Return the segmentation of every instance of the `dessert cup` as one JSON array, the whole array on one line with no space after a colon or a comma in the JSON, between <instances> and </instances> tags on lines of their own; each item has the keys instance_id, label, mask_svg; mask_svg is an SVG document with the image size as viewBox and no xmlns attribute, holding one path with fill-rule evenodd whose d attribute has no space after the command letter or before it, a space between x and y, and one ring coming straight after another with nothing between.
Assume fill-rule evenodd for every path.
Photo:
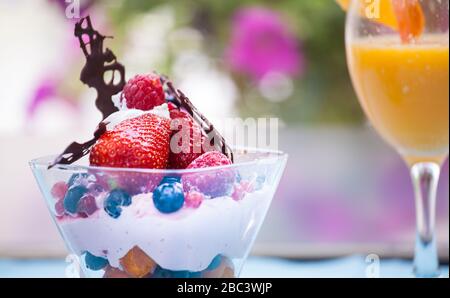
<instances>
[{"instance_id":1,"label":"dessert cup","mask_svg":"<svg viewBox=\"0 0 450 298\"><path fill-rule=\"evenodd\" d=\"M95 167L84 165L82 159L78 164L49 167L55 156L39 158L29 163L52 216L70 252L78 257L82 276L86 277L205 278L225 278L238 277L264 219L281 177L287 160L287 155L281 152L252 149L236 149L234 165L188 170L162 170ZM184 202L181 208L174 212L164 212L155 205L153 193L158 186L166 182L176 182L183 186Z\"/></svg>"}]
</instances>

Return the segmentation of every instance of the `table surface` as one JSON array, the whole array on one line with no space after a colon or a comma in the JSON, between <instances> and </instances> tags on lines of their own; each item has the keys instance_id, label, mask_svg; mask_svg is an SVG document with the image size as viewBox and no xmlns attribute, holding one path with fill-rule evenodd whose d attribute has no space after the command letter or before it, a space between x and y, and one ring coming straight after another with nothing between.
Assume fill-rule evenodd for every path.
<instances>
[{"instance_id":1,"label":"table surface","mask_svg":"<svg viewBox=\"0 0 450 298\"><path fill-rule=\"evenodd\" d=\"M343 258L315 261L297 261L274 258L260 257L250 257L243 269L241 277L263 278L274 277L280 278L285 277L318 277L322 278L337 277L371 277L379 271L379 277L413 277L411 272L412 268L412 262L403 260L382 260L379 267L373 265L377 263L366 262L365 257L356 255ZM58 259L49 260L45 259L0 259L0 277L65 277L64 273L68 264L64 260ZM441 277L449 277L449 267L444 265L441 269Z\"/></svg>"}]
</instances>

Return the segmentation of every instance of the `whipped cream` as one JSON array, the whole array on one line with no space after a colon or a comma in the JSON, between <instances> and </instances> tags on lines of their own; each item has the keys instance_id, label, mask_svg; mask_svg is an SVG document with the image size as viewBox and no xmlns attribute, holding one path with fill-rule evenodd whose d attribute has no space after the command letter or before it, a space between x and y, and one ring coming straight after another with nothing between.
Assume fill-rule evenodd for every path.
<instances>
[{"instance_id":1,"label":"whipped cream","mask_svg":"<svg viewBox=\"0 0 450 298\"><path fill-rule=\"evenodd\" d=\"M108 116L103 122L107 123L107 130L110 131L114 129L116 125L117 125L123 121L126 120L138 117L145 114L154 114L159 116L163 118L170 119L170 114L167 102L161 105L156 107L149 111L144 111L136 109L130 109L122 108L118 111Z\"/></svg>"},{"instance_id":2,"label":"whipped cream","mask_svg":"<svg viewBox=\"0 0 450 298\"><path fill-rule=\"evenodd\" d=\"M88 218L65 218L59 221L61 230L74 252L78 254L88 251L95 255L107 257L111 266L118 268L120 259L134 246L138 246L157 263L164 268L171 270L187 270L196 272L206 269L216 255L221 254L229 258L244 258L248 253L269 206L271 199L271 192L264 188L248 195L242 201L235 201L229 197L222 197L203 201L202 205L196 209L184 208L173 214L162 214L154 206L151 193L137 195L132 198L132 205L123 208L121 216L116 219L112 218L102 208Z\"/></svg>"}]
</instances>

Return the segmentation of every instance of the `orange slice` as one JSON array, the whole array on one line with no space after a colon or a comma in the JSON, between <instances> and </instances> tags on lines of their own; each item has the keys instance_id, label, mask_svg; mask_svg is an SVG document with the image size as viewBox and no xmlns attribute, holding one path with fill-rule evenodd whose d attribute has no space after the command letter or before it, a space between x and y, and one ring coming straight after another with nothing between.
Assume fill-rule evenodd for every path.
<instances>
[{"instance_id":1,"label":"orange slice","mask_svg":"<svg viewBox=\"0 0 450 298\"><path fill-rule=\"evenodd\" d=\"M360 14L365 17L392 28L393 29L398 31L403 42L407 43L422 34L425 26L425 20L423 11L418 0L374 0L372 1L360 0L361 5L360 10ZM346 12L350 6L351 0L335 0Z\"/></svg>"},{"instance_id":2,"label":"orange slice","mask_svg":"<svg viewBox=\"0 0 450 298\"><path fill-rule=\"evenodd\" d=\"M408 43L415 38L419 37L423 33L425 26L425 19L423 11L420 5L419 0L392 0L393 5L398 24L398 30L402 40L404 43Z\"/></svg>"}]
</instances>

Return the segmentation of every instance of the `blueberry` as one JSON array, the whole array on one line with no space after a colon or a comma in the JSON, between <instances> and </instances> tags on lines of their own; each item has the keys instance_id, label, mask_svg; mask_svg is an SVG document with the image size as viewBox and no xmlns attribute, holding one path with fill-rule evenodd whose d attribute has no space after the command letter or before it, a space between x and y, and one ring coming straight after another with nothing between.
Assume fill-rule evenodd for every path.
<instances>
[{"instance_id":1,"label":"blueberry","mask_svg":"<svg viewBox=\"0 0 450 298\"><path fill-rule=\"evenodd\" d=\"M158 266L152 275L152 278L197 278L201 277L201 272L192 272L184 270L182 271L173 271L161 268L162 267Z\"/></svg>"},{"instance_id":2,"label":"blueberry","mask_svg":"<svg viewBox=\"0 0 450 298\"><path fill-rule=\"evenodd\" d=\"M154 278L171 278L172 272L172 271L161 268L163 267L158 266L157 267L151 277Z\"/></svg>"},{"instance_id":3,"label":"blueberry","mask_svg":"<svg viewBox=\"0 0 450 298\"><path fill-rule=\"evenodd\" d=\"M122 210L121 206L127 206L131 205L132 200L130 195L125 191L121 189L116 189L112 191L109 194L106 198L104 202L104 209L110 216L114 218L118 218L120 215Z\"/></svg>"},{"instance_id":4,"label":"blueberry","mask_svg":"<svg viewBox=\"0 0 450 298\"><path fill-rule=\"evenodd\" d=\"M181 177L177 176L166 176L161 180L160 185L166 183L176 183L176 182L180 183L181 181Z\"/></svg>"},{"instance_id":5,"label":"blueberry","mask_svg":"<svg viewBox=\"0 0 450 298\"><path fill-rule=\"evenodd\" d=\"M102 269L108 265L108 260L102 257L98 257L94 255L89 252L86 252L85 257L85 263L87 268L91 270L97 271Z\"/></svg>"},{"instance_id":6,"label":"blueberry","mask_svg":"<svg viewBox=\"0 0 450 298\"><path fill-rule=\"evenodd\" d=\"M202 273L203 272L189 272L189 278L200 278Z\"/></svg>"},{"instance_id":7,"label":"blueberry","mask_svg":"<svg viewBox=\"0 0 450 298\"><path fill-rule=\"evenodd\" d=\"M67 191L67 192L64 198L64 207L66 211L74 215L77 211L77 207L78 203L83 196L87 191L87 188L83 186L76 186L71 188Z\"/></svg>"},{"instance_id":8,"label":"blueberry","mask_svg":"<svg viewBox=\"0 0 450 298\"><path fill-rule=\"evenodd\" d=\"M113 204L108 204L105 200L104 207L105 212L113 218L118 218L121 214L121 207Z\"/></svg>"},{"instance_id":9,"label":"blueberry","mask_svg":"<svg viewBox=\"0 0 450 298\"><path fill-rule=\"evenodd\" d=\"M235 181L236 179L236 183L240 183L242 181L242 177L239 172L238 174L237 172L236 176Z\"/></svg>"},{"instance_id":10,"label":"blueberry","mask_svg":"<svg viewBox=\"0 0 450 298\"><path fill-rule=\"evenodd\" d=\"M190 274L190 272L188 271L172 271L171 273L171 277L174 278L189 278Z\"/></svg>"},{"instance_id":11,"label":"blueberry","mask_svg":"<svg viewBox=\"0 0 450 298\"><path fill-rule=\"evenodd\" d=\"M197 272L183 271L172 271L171 273L171 277L174 278L197 278L201 276L201 272Z\"/></svg>"},{"instance_id":12,"label":"blueberry","mask_svg":"<svg viewBox=\"0 0 450 298\"><path fill-rule=\"evenodd\" d=\"M221 263L222 258L221 255L218 255L215 257L214 258L209 265L206 270L211 271L217 269Z\"/></svg>"},{"instance_id":13,"label":"blueberry","mask_svg":"<svg viewBox=\"0 0 450 298\"><path fill-rule=\"evenodd\" d=\"M89 178L89 174L87 173L77 173L75 174L74 174L69 178L68 185L70 187L76 184L81 184L82 180Z\"/></svg>"},{"instance_id":14,"label":"blueberry","mask_svg":"<svg viewBox=\"0 0 450 298\"><path fill-rule=\"evenodd\" d=\"M255 190L259 190L262 189L266 181L266 176L262 175L260 175L256 178L255 189Z\"/></svg>"},{"instance_id":15,"label":"blueberry","mask_svg":"<svg viewBox=\"0 0 450 298\"><path fill-rule=\"evenodd\" d=\"M183 206L184 202L184 197L183 188L181 183L176 182L174 183L165 183L160 185L154 190L153 195L153 201L155 206L160 212L165 213L172 213L177 211Z\"/></svg>"},{"instance_id":16,"label":"blueberry","mask_svg":"<svg viewBox=\"0 0 450 298\"><path fill-rule=\"evenodd\" d=\"M132 200L131 197L125 190L121 189L115 189L111 191L108 197L108 199L113 201L120 205L125 206L127 206L131 205Z\"/></svg>"}]
</instances>

